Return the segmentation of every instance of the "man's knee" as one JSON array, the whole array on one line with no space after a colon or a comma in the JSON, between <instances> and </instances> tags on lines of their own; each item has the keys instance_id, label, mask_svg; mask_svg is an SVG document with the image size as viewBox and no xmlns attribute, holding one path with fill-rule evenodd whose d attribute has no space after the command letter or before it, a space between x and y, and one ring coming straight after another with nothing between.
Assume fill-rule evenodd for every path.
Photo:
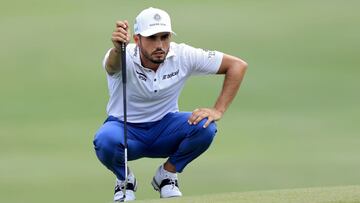
<instances>
[{"instance_id":1,"label":"man's knee","mask_svg":"<svg viewBox=\"0 0 360 203\"><path fill-rule=\"evenodd\" d=\"M121 146L121 138L119 134L115 132L114 133L114 129L103 126L96 134L93 142L95 149L97 152L106 153L106 154L114 152L114 150L117 147Z\"/></svg>"},{"instance_id":2,"label":"man's knee","mask_svg":"<svg viewBox=\"0 0 360 203\"><path fill-rule=\"evenodd\" d=\"M119 150L119 146L120 148L123 146L120 141L120 136L117 134L111 131L107 130L100 130L95 136L94 141L93 141L96 154L99 160L107 167L108 167L111 171L114 164L115 157L122 157L122 154L123 150Z\"/></svg>"},{"instance_id":3,"label":"man's knee","mask_svg":"<svg viewBox=\"0 0 360 203\"><path fill-rule=\"evenodd\" d=\"M205 119L202 121L197 125L196 126L198 133L200 139L205 143L209 143L210 144L215 136L215 135L217 131L217 127L215 123L216 122L212 122L205 128L203 127L207 120Z\"/></svg>"}]
</instances>

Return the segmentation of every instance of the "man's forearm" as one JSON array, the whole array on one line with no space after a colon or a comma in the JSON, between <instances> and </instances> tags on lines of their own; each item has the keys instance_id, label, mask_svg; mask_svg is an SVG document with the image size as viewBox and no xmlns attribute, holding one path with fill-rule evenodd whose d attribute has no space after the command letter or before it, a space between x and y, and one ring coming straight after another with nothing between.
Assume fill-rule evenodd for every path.
<instances>
[{"instance_id":1,"label":"man's forearm","mask_svg":"<svg viewBox=\"0 0 360 203\"><path fill-rule=\"evenodd\" d=\"M247 65L245 62L241 61L231 66L233 67L229 68L225 74L225 78L224 80L222 89L220 94L214 106L215 109L223 113L227 110L228 107L235 97L237 93L246 71Z\"/></svg>"},{"instance_id":2,"label":"man's forearm","mask_svg":"<svg viewBox=\"0 0 360 203\"><path fill-rule=\"evenodd\" d=\"M111 75L112 75L120 71L121 71L121 51L116 49L117 48L112 48L110 52L109 56L106 63L106 70L110 76Z\"/></svg>"}]
</instances>

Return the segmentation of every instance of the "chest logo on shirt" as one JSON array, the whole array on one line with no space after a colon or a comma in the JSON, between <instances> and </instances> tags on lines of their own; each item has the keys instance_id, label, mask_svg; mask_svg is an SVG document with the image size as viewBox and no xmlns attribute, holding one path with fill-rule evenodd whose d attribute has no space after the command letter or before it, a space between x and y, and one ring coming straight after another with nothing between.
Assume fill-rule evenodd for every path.
<instances>
[{"instance_id":1,"label":"chest logo on shirt","mask_svg":"<svg viewBox=\"0 0 360 203\"><path fill-rule=\"evenodd\" d=\"M136 69L136 72L138 76L139 79L145 81L147 81L147 76L144 74L140 72L139 73Z\"/></svg>"},{"instance_id":2,"label":"chest logo on shirt","mask_svg":"<svg viewBox=\"0 0 360 203\"><path fill-rule=\"evenodd\" d=\"M163 75L162 80L164 80L169 79L179 74L179 69L174 72L167 74Z\"/></svg>"}]
</instances>

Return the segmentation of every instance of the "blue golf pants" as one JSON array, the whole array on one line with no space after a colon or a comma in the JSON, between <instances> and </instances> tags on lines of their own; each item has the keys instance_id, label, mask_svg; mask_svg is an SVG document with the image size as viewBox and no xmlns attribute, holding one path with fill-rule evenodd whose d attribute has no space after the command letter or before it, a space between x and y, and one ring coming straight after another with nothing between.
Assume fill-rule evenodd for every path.
<instances>
[{"instance_id":1,"label":"blue golf pants","mask_svg":"<svg viewBox=\"0 0 360 203\"><path fill-rule=\"evenodd\" d=\"M186 165L196 158L208 149L217 131L215 122L213 122L206 128L202 127L208 119L204 119L196 125L191 125L187 122L191 114L190 112L177 112L175 113L169 113L159 121L144 123L127 123L128 133L128 161L135 160L143 157L156 158L168 158L168 161L175 166L177 172L182 172ZM124 123L115 117L109 116L102 126L97 132L94 139L95 152L99 160L121 180L125 180L124 145L123 129Z\"/></svg>"}]
</instances>

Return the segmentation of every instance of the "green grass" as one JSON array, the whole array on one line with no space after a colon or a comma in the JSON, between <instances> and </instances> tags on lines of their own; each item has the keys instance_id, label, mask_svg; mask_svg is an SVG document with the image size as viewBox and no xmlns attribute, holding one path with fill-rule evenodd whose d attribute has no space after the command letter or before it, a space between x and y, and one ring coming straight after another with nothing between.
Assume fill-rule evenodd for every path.
<instances>
[{"instance_id":1,"label":"green grass","mask_svg":"<svg viewBox=\"0 0 360 203\"><path fill-rule=\"evenodd\" d=\"M295 189L287 190L256 191L250 192L237 192L217 194L213 194L198 196L187 197L168 199L152 200L136 201L136 203L197 203L210 203L214 202L229 203L353 203L360 202L360 186L343 186L341 187L334 187L312 188Z\"/></svg>"},{"instance_id":2,"label":"green grass","mask_svg":"<svg viewBox=\"0 0 360 203\"><path fill-rule=\"evenodd\" d=\"M360 1L321 0L289 1L282 0L262 1L167 1L163 0L149 1L72 1L37 0L28 2L8 1L1 2L0 14L0 202L12 203L29 202L106 202L111 200L114 178L98 161L92 149L92 140L94 134L105 118L105 106L108 99L105 74L100 65L105 52L111 45L110 38L115 19L128 19L131 23L140 10L151 5L163 8L171 14L177 42L185 42L197 47L219 50L245 59L250 65L239 94L218 125L218 134L211 148L180 175L180 183L185 197L221 193L255 191L360 184L360 106L359 81L360 29L358 25ZM212 106L220 90L223 76L196 77L189 80L180 98L180 109L190 111L199 107ZM140 184L137 198L141 200L158 198L149 183L157 167L163 160L142 159L130 163Z\"/></svg>"}]
</instances>

